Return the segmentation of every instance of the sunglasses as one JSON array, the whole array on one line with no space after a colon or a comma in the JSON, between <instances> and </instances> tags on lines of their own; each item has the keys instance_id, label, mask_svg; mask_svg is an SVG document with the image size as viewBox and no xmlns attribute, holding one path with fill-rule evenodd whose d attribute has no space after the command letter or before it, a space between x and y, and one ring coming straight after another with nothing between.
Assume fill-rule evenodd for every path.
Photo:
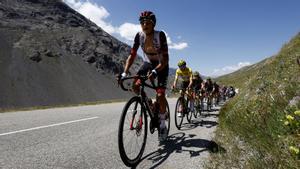
<instances>
[{"instance_id":1,"label":"sunglasses","mask_svg":"<svg viewBox=\"0 0 300 169\"><path fill-rule=\"evenodd\" d=\"M152 23L153 25L153 21L150 19L144 19L140 21L140 24L148 24Z\"/></svg>"},{"instance_id":2,"label":"sunglasses","mask_svg":"<svg viewBox=\"0 0 300 169\"><path fill-rule=\"evenodd\" d=\"M178 67L181 69L182 69L186 67L186 65L183 65Z\"/></svg>"}]
</instances>

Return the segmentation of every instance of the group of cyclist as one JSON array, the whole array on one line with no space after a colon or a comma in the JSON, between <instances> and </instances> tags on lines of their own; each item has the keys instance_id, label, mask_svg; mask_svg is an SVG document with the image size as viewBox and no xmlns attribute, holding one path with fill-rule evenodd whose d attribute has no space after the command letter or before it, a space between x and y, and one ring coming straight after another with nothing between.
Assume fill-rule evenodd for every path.
<instances>
[{"instance_id":1,"label":"group of cyclist","mask_svg":"<svg viewBox=\"0 0 300 169\"><path fill-rule=\"evenodd\" d=\"M169 72L169 59L167 39L165 33L162 31L158 31L154 29L156 22L156 18L153 12L149 11L144 11L140 14L139 19L142 30L136 34L131 52L126 61L125 68L121 75L121 79L127 76L130 68L134 61L137 55L137 51L140 46L143 51L143 60L144 62L140 69L138 70L137 75L144 75L151 79L157 78L157 90L156 88L157 96L157 101L159 104L159 120L160 118L159 134L160 140L164 140L167 136L165 124L166 117L166 107L167 103L165 95L165 90L166 90ZM193 102L194 98L200 96L202 100L204 97L208 97L208 100L213 100L211 99L219 94L219 86L215 83L212 82L210 78L204 81L202 79L198 71L192 72L191 68L187 68L185 60L180 60L178 64L178 68L176 72L175 80L172 87L175 88L179 77L183 80L181 87L182 90L181 93L183 95L187 92L190 98L191 102L191 111L194 111ZM139 81L135 80L133 84L133 88L136 93L139 91Z\"/></svg>"},{"instance_id":2,"label":"group of cyclist","mask_svg":"<svg viewBox=\"0 0 300 169\"><path fill-rule=\"evenodd\" d=\"M217 83L212 81L210 77L205 80L204 81L197 70L193 72L191 68L187 67L186 62L187 61L181 60L178 63L178 68L176 71L175 79L173 85L172 84L172 89L176 88L177 84L179 78L181 78L182 82L179 88L181 96L183 96L187 94L189 101L190 105L189 105L191 113L195 111L194 104L195 99L199 99L201 103L205 98L207 101L208 107L211 106L213 100L215 100L215 104L219 104L219 99L221 95L222 91L220 87ZM179 110L178 116L181 117L182 115L181 110Z\"/></svg>"},{"instance_id":3,"label":"group of cyclist","mask_svg":"<svg viewBox=\"0 0 300 169\"><path fill-rule=\"evenodd\" d=\"M133 45L124 67L124 71L118 77L118 81L123 90L129 91L123 87L123 80L134 79L132 85L132 89L137 95L132 98L126 103L121 116L119 127L118 142L120 155L124 163L128 166L135 166L140 159L144 150L147 136L147 116L150 117L150 129L151 135L157 128L159 141L165 141L168 135L170 127L170 112L165 92L168 84L169 68L169 60L168 45L166 35L163 31L158 31L154 29L156 22L156 18L153 12L149 11L144 11L139 15L139 20L141 27L141 31L136 34ZM205 98L208 106L211 106L213 98L218 103L220 96L228 96L233 97L235 93L233 87L221 87L209 77L204 81L197 70L193 72L191 68L187 67L187 63L183 60L179 60L172 89L176 88L179 79L181 79L180 92L184 99L186 94L190 104L188 109L183 105L179 111L175 113L175 119L181 119L180 126L181 124L185 112L194 112L195 110L194 102L198 103L200 99L202 104ZM131 157L132 151L128 151L129 157L125 149L128 148L123 137L130 135L128 131L132 133L131 137L137 137L137 141L141 140L142 144L137 144L138 148L137 155ZM137 73L137 76L128 76L130 68L134 62L139 46L143 51L143 63ZM144 88L145 86L156 90L156 99L155 104L152 104L152 100L147 97ZM146 85L145 80L150 79L152 86ZM181 102L180 96L177 103ZM125 120L129 120L129 123L125 123ZM130 139L130 143L136 143ZM176 121L176 127L179 128ZM126 131L125 135L122 131ZM157 78L157 83L154 85ZM176 118L181 116L182 118ZM176 107L181 107L176 105ZM188 104L180 104L184 105Z\"/></svg>"}]
</instances>

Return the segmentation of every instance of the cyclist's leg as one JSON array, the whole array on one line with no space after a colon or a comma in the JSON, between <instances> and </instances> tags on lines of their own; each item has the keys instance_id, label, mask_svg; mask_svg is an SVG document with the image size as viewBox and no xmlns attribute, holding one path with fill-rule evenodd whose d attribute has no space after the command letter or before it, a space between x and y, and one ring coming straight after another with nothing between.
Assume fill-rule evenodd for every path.
<instances>
[{"instance_id":1,"label":"cyclist's leg","mask_svg":"<svg viewBox=\"0 0 300 169\"><path fill-rule=\"evenodd\" d=\"M195 102L198 96L199 88L196 86L194 86L191 91L191 97L190 102L191 100L191 106L190 107L192 112L196 110L194 110L195 108Z\"/></svg>"},{"instance_id":2,"label":"cyclist's leg","mask_svg":"<svg viewBox=\"0 0 300 169\"><path fill-rule=\"evenodd\" d=\"M213 99L212 95L213 97L212 92L213 91L209 91L208 93L209 103L209 107L211 110L213 100L211 99Z\"/></svg>"},{"instance_id":3,"label":"cyclist's leg","mask_svg":"<svg viewBox=\"0 0 300 169\"><path fill-rule=\"evenodd\" d=\"M168 133L167 132L166 126L165 122L166 118L170 118L168 117L166 117L166 113L167 101L165 95L165 91L167 84L168 72L169 68L167 67L166 67L158 73L158 87L156 93L157 91L157 101L159 104L159 108L160 126L160 132L159 137L160 135L160 141L162 141L166 139Z\"/></svg>"},{"instance_id":4,"label":"cyclist's leg","mask_svg":"<svg viewBox=\"0 0 300 169\"><path fill-rule=\"evenodd\" d=\"M192 113L194 110L194 105L195 97L195 93L193 89L190 89L189 92L189 97L190 105L189 106Z\"/></svg>"},{"instance_id":5,"label":"cyclist's leg","mask_svg":"<svg viewBox=\"0 0 300 169\"><path fill-rule=\"evenodd\" d=\"M181 84L180 90L181 88L180 93L181 97L184 98L184 97L186 93L187 88L189 83L189 81L183 81ZM184 101L185 99L181 99L181 104L180 104L178 116L181 117L183 116L183 111L185 107L186 106Z\"/></svg>"}]
</instances>

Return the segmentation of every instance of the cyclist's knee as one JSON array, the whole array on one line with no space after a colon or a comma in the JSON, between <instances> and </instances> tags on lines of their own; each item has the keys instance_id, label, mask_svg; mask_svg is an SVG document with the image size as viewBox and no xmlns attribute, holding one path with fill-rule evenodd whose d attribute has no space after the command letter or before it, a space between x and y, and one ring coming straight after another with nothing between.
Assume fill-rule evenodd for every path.
<instances>
[{"instance_id":1,"label":"cyclist's knee","mask_svg":"<svg viewBox=\"0 0 300 169\"><path fill-rule=\"evenodd\" d=\"M183 96L185 94L185 90L180 90L180 95Z\"/></svg>"},{"instance_id":2,"label":"cyclist's knee","mask_svg":"<svg viewBox=\"0 0 300 169\"><path fill-rule=\"evenodd\" d=\"M159 88L155 90L157 91L156 92L158 97L163 96L165 96L165 90L167 89L163 88Z\"/></svg>"},{"instance_id":3,"label":"cyclist's knee","mask_svg":"<svg viewBox=\"0 0 300 169\"><path fill-rule=\"evenodd\" d=\"M141 80L139 79L134 79L132 86L133 91L137 94L139 93L140 88L141 84Z\"/></svg>"},{"instance_id":4,"label":"cyclist's knee","mask_svg":"<svg viewBox=\"0 0 300 169\"><path fill-rule=\"evenodd\" d=\"M157 94L157 98L159 102L165 101L166 99L164 94Z\"/></svg>"}]
</instances>

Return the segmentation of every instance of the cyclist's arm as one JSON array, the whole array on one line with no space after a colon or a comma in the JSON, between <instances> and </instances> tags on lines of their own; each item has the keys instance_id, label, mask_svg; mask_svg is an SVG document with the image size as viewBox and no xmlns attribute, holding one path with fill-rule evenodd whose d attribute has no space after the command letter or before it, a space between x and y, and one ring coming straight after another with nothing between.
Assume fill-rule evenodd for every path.
<instances>
[{"instance_id":1,"label":"cyclist's arm","mask_svg":"<svg viewBox=\"0 0 300 169\"><path fill-rule=\"evenodd\" d=\"M140 43L139 42L139 33L137 33L135 37L133 47L131 49L130 55L128 57L126 61L124 72L127 74L128 73L130 68L134 61L136 57L138 48L139 48Z\"/></svg>"},{"instance_id":2,"label":"cyclist's arm","mask_svg":"<svg viewBox=\"0 0 300 169\"><path fill-rule=\"evenodd\" d=\"M189 86L187 87L191 88L192 86L193 81L192 70L190 68L190 73Z\"/></svg>"},{"instance_id":3,"label":"cyclist's arm","mask_svg":"<svg viewBox=\"0 0 300 169\"><path fill-rule=\"evenodd\" d=\"M213 85L212 93L216 92L215 91L215 86Z\"/></svg>"},{"instance_id":4,"label":"cyclist's arm","mask_svg":"<svg viewBox=\"0 0 300 169\"><path fill-rule=\"evenodd\" d=\"M175 88L178 80L178 75L176 70L176 72L175 79L173 85L174 89Z\"/></svg>"}]
</instances>

